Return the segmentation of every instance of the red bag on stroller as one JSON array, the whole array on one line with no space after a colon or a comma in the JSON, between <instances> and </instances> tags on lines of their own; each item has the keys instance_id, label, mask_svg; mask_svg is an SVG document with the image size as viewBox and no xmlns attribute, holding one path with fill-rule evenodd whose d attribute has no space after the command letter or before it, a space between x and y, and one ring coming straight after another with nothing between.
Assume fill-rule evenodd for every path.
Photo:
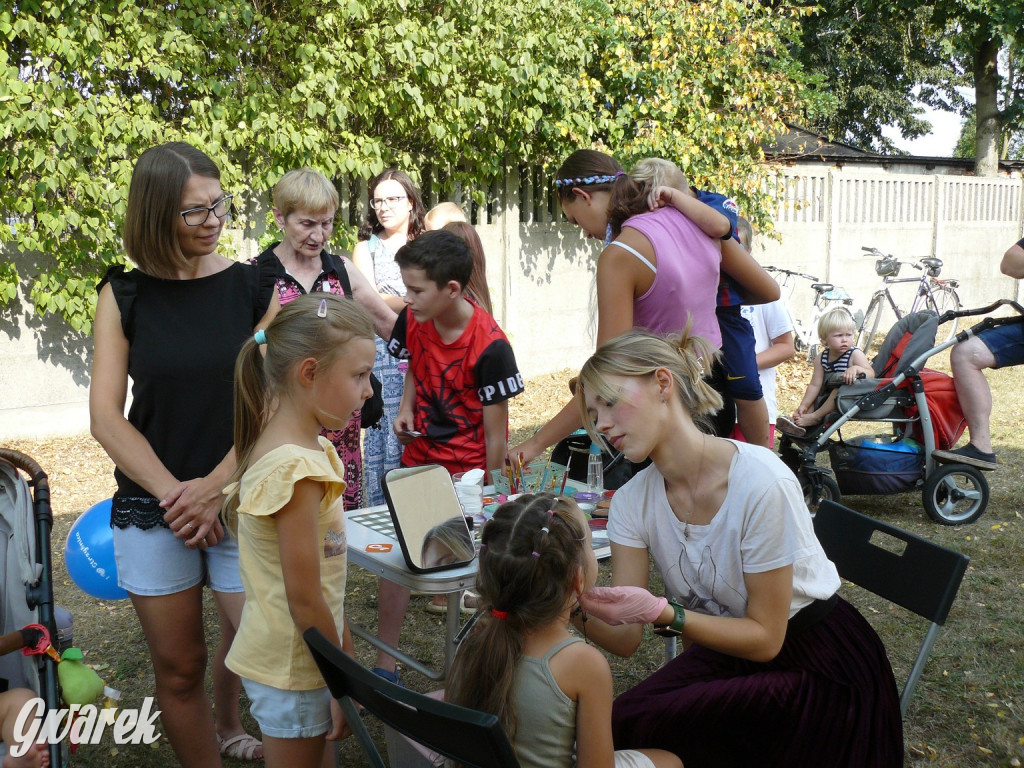
<instances>
[{"instance_id":1,"label":"red bag on stroller","mask_svg":"<svg viewBox=\"0 0 1024 768\"><path fill-rule=\"evenodd\" d=\"M900 372L900 363L904 358L909 362L934 346L934 341L937 323L933 314L924 312L906 316L896 323L890 331L878 354L871 363L877 377L882 380L876 388L883 386ZM953 380L949 375L926 367L920 371L919 377L923 384L934 436L935 448L939 450L947 450L955 445L966 428L966 421L957 396ZM925 442L918 406L913 405L906 408L906 417L915 419L911 431L911 437L919 442ZM911 384L909 379L900 388L912 394Z\"/></svg>"},{"instance_id":2,"label":"red bag on stroller","mask_svg":"<svg viewBox=\"0 0 1024 768\"><path fill-rule=\"evenodd\" d=\"M948 450L955 445L966 428L967 424L957 396L953 380L949 375L930 369L923 369L920 374L925 390L925 395L932 424L935 446L936 450ZM920 443L924 440L922 423L919 419L914 422L910 435ZM907 409L909 417L918 418L918 409L916 405ZM902 386L909 388L909 381Z\"/></svg>"}]
</instances>

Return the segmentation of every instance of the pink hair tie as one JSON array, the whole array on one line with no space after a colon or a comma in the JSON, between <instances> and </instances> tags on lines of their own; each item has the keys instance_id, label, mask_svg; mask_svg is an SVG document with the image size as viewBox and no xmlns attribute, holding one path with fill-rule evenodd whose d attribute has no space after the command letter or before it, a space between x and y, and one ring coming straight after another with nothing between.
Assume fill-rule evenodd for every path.
<instances>
[{"instance_id":1,"label":"pink hair tie","mask_svg":"<svg viewBox=\"0 0 1024 768\"><path fill-rule=\"evenodd\" d=\"M549 509L548 508L547 513L550 516L554 516L555 514L555 510L553 509Z\"/></svg>"},{"instance_id":2,"label":"pink hair tie","mask_svg":"<svg viewBox=\"0 0 1024 768\"><path fill-rule=\"evenodd\" d=\"M540 553L536 552L538 551L534 551L531 553L534 558L538 558L540 557Z\"/></svg>"},{"instance_id":3,"label":"pink hair tie","mask_svg":"<svg viewBox=\"0 0 1024 768\"><path fill-rule=\"evenodd\" d=\"M491 612L492 616L500 620L506 620L508 617L508 611L501 611L496 609L492 609Z\"/></svg>"}]
</instances>

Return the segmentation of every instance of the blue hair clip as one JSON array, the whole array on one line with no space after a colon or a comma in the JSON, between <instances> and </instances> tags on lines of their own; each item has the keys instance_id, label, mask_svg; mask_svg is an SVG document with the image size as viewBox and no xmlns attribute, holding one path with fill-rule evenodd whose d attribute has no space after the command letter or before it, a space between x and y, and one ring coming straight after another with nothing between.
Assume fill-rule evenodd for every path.
<instances>
[{"instance_id":1,"label":"blue hair clip","mask_svg":"<svg viewBox=\"0 0 1024 768\"><path fill-rule=\"evenodd\" d=\"M266 334L264 329L259 329L254 333L253 338L255 342L259 345L263 345L267 344L267 339Z\"/></svg>"}]
</instances>

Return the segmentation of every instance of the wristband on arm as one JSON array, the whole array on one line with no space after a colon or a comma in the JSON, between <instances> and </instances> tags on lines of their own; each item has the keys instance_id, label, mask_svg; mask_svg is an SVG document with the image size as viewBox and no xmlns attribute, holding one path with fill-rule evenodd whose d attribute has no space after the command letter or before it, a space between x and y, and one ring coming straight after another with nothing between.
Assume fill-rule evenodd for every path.
<instances>
[{"instance_id":1,"label":"wristband on arm","mask_svg":"<svg viewBox=\"0 0 1024 768\"><path fill-rule=\"evenodd\" d=\"M685 611L683 607L671 599L667 603L673 608L674 614L673 620L669 624L661 626L655 624L653 630L654 634L665 637L678 637L682 634L686 619Z\"/></svg>"}]
</instances>

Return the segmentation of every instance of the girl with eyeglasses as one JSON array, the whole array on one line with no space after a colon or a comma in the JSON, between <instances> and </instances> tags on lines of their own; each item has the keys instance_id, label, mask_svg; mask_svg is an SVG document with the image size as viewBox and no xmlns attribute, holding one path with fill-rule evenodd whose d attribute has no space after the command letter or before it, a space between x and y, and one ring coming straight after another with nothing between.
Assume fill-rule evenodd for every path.
<instances>
[{"instance_id":1,"label":"girl with eyeglasses","mask_svg":"<svg viewBox=\"0 0 1024 768\"><path fill-rule=\"evenodd\" d=\"M399 249L424 231L425 209L418 189L407 174L397 169L387 169L369 184L370 198L365 220L358 231L360 240L353 252L353 262L377 289L384 301L397 313L403 309L405 289L399 269L393 258ZM384 342L378 339L374 373L382 383L385 413L379 429L368 430L364 437L364 474L366 481L366 503L371 506L385 503L379 481L386 471L398 466L403 449L390 427L396 417L404 386L405 365L389 355Z\"/></svg>"},{"instance_id":2,"label":"girl with eyeglasses","mask_svg":"<svg viewBox=\"0 0 1024 768\"><path fill-rule=\"evenodd\" d=\"M369 183L370 197L366 217L359 231L360 240L353 252L353 262L377 289L384 301L397 313L404 308L405 287L395 257L398 250L423 232L425 211L419 190L405 172L388 168ZM398 409L404 389L407 361L399 361L388 353L385 342L378 338L374 373L381 382L385 411L379 427L365 430L363 442L365 500L368 507L385 503L379 481L389 469L398 468L403 449L391 427L398 415ZM409 590L382 579L380 585L379 600L378 635L392 645L397 645L401 625L409 599ZM396 659L382 651L378 653L375 670L387 679L396 680Z\"/></svg>"},{"instance_id":3,"label":"girl with eyeglasses","mask_svg":"<svg viewBox=\"0 0 1024 768\"><path fill-rule=\"evenodd\" d=\"M239 678L223 666L244 606L236 540L225 537L219 517L223 487L234 470L232 385L234 362L243 341L272 318L278 307L272 272L228 259L215 251L231 204L220 185L220 170L206 154L187 144L176 142L151 148L141 155L132 174L123 234L126 256L136 267L110 266L100 285L94 328L94 354L90 394L91 432L115 463L116 490L112 503L111 521L119 585L128 592L142 625L154 667L157 698L164 730L181 766L219 766L221 754L247 760L262 759L262 745L244 731L238 716ZM207 654L203 614L203 584L211 588L219 614L221 638L214 659L213 682L216 724L204 686ZM123 414L130 379L133 399L127 418Z\"/></svg>"}]
</instances>

